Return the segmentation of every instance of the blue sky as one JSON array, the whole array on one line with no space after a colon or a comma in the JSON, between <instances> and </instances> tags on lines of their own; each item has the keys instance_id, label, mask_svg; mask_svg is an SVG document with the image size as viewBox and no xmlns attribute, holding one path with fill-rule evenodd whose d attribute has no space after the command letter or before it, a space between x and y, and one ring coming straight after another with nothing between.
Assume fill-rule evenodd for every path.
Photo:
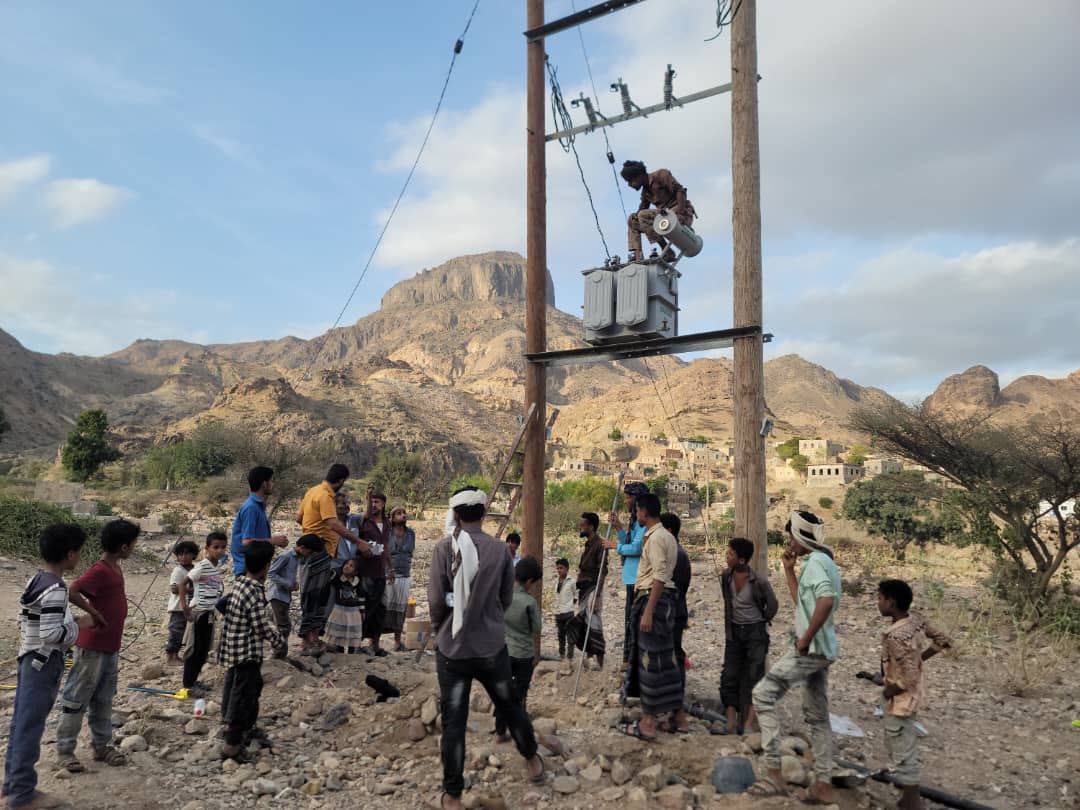
<instances>
[{"instance_id":1,"label":"blue sky","mask_svg":"<svg viewBox=\"0 0 1080 810\"><path fill-rule=\"evenodd\" d=\"M33 350L104 354L143 336L213 342L316 335L331 323L359 272L416 151L471 0L370 3L43 3L14 1L0 8L0 323ZM924 20L907 9L852 2L814 8L791 0L763 6L759 17L767 328L778 336L769 353L796 352L853 379L901 394L925 393L943 376L982 362L1009 378L1029 372L1059 375L1080 367L1080 341L1071 340L1080 295L1080 103L1070 82L1080 69L1069 35L1080 21L1080 10L1070 0L1049 0L1018 19L1013 5L962 0ZM373 311L389 285L457 254L523 247L523 2L482 0L425 159L345 322ZM729 102L723 96L611 130L616 155L670 168L691 190L707 250L684 266L682 332L730 325ZM665 65L676 64L676 95L728 80L728 37L705 43L715 31L711 2L653 0L582 28L605 112L617 109L607 84L622 76L640 105L658 102ZM549 257L560 309L577 312L581 269L604 259L573 160L553 144L549 149ZM612 252L625 253L623 217L599 134L577 141ZM568 98L589 89L578 37L569 32L547 44ZM548 18L569 12L570 2L548 1Z\"/></svg>"}]
</instances>

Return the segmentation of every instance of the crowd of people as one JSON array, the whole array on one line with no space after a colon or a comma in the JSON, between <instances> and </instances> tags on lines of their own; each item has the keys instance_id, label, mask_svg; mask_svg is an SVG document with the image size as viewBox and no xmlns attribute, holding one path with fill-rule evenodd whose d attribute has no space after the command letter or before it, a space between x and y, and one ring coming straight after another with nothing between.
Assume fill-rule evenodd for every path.
<instances>
[{"instance_id":1,"label":"crowd of people","mask_svg":"<svg viewBox=\"0 0 1080 810\"><path fill-rule=\"evenodd\" d=\"M248 473L249 495L236 515L231 538L216 530L207 535L203 549L184 539L173 548L176 564L169 581L166 662L182 666L182 698L209 694L199 677L213 650L223 672L221 756L243 762L269 740L257 725L265 648L282 657L295 630L301 656L333 652L386 657L381 637L391 633L400 652L410 593L415 536L402 506L386 511L386 496L369 486L363 513L353 514L343 488L350 470L334 463L321 483L306 491L296 516L300 535L291 548L287 536L272 534L265 503L273 491L273 470L259 466ZM131 555L140 533L138 525L119 518L104 525L101 535L102 556L68 586L63 575L78 568L86 536L77 524L50 525L38 538L43 567L28 583L21 599L18 682L6 756L3 794L12 808L57 808L63 801L37 790L36 765L46 718L60 694L57 763L71 774L84 770L75 747L86 714L93 760L120 767L127 757L112 741L112 707L127 603L122 562ZM546 769L526 707L538 650L542 610L533 595L543 579L542 561L520 554L520 537L511 533L504 544L483 530L488 495L469 486L451 496L443 538L434 546L427 592L441 704L442 807L461 807L469 697L474 679L486 689L494 708L493 734L516 745L532 782L543 785ZM685 698L691 562L679 539L681 524L641 482L624 488L626 515L607 515L618 539L601 538L597 513L581 514L578 575L571 581L569 558L556 559L552 601L561 659L572 662L576 651L603 670L607 649L601 609L611 555L619 556L625 593L621 700L639 700L640 717L621 726L622 733L651 743L664 733L691 733ZM725 645L720 690L729 735L760 729L767 773L748 790L761 797L788 793L780 766L778 703L793 686L803 686L803 715L810 730L815 777L803 800L832 802L832 760L827 673L840 654L834 622L841 598L840 575L820 517L799 509L790 515L781 567L794 608L795 636L769 668L770 624L780 608L768 580L752 569L753 542L731 537L721 580ZM881 683L885 705L885 740L898 784L902 785L901 808L920 808L917 715L926 702L923 663L950 642L910 608L914 596L906 582L888 579L879 585L878 608L892 622L882 638ZM74 646L73 662L61 695L65 658ZM296 596L301 616L294 629L291 608ZM232 578L223 574L231 550ZM70 604L83 611L75 620Z\"/></svg>"}]
</instances>

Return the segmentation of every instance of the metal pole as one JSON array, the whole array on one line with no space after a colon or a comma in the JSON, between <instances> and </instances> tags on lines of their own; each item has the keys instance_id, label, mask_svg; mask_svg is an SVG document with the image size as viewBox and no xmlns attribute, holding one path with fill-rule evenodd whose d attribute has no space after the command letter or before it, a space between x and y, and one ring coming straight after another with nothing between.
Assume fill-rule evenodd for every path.
<instances>
[{"instance_id":1,"label":"metal pole","mask_svg":"<svg viewBox=\"0 0 1080 810\"><path fill-rule=\"evenodd\" d=\"M762 325L762 276L759 139L756 27L756 0L742 0L731 24L732 101L733 263L734 326ZM760 434L764 408L763 340L760 336L736 339L734 349L735 524L735 533L750 540L755 544L753 566L760 575L767 571L764 438Z\"/></svg>"},{"instance_id":2,"label":"metal pole","mask_svg":"<svg viewBox=\"0 0 1080 810\"><path fill-rule=\"evenodd\" d=\"M544 126L545 122L545 85L544 42L542 38L527 43L527 167L526 302L525 320L527 353L541 353L546 351L547 275L546 270L546 180ZM543 560L545 434L546 414L546 366L530 362L526 368L526 413L533 404L535 408L526 430L522 496L523 510L522 553ZM544 0L527 0L527 27L534 29L544 24ZM533 596L540 602L542 595L539 583Z\"/></svg>"},{"instance_id":3,"label":"metal pole","mask_svg":"<svg viewBox=\"0 0 1080 810\"><path fill-rule=\"evenodd\" d=\"M587 610L586 621L586 629L571 700L576 700L591 629L591 622L598 593L603 583L599 579L592 593ZM615 512L618 506L618 501L623 488L624 472L619 472L616 488L610 512ZM603 550L600 568L600 572L604 572L609 549L605 546ZM610 541L612 530L612 523L608 522L604 542Z\"/></svg>"}]
</instances>

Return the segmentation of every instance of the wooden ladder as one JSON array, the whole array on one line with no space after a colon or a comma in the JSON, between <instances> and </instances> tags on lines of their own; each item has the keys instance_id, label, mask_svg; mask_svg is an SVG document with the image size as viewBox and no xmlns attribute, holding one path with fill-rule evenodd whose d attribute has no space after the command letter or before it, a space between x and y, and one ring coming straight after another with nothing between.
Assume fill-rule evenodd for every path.
<instances>
[{"instance_id":1,"label":"wooden ladder","mask_svg":"<svg viewBox=\"0 0 1080 810\"><path fill-rule=\"evenodd\" d=\"M502 463L494 480L489 498L489 504L493 503L500 489L505 489L510 498L505 512L487 511L487 517L497 521L497 528L492 534L497 539L501 538L522 496L523 486L521 482L505 481L506 477L515 458L525 454L521 445L528 426L536 411L536 406L533 402L521 423L515 439L508 454ZM545 440L559 413L557 408L551 410L545 429Z\"/></svg>"}]
</instances>

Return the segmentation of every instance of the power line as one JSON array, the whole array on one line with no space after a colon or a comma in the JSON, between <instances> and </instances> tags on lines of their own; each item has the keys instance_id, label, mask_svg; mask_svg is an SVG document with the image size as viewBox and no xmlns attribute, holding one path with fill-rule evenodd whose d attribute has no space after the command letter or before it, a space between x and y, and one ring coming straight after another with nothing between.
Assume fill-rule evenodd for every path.
<instances>
[{"instance_id":1,"label":"power line","mask_svg":"<svg viewBox=\"0 0 1080 810\"><path fill-rule=\"evenodd\" d=\"M676 438L678 438L678 429L668 412L666 404L661 396L654 376L648 363L647 358L642 357L642 360L651 383L656 397L661 407L666 422L669 428L676 434Z\"/></svg>"},{"instance_id":2,"label":"power line","mask_svg":"<svg viewBox=\"0 0 1080 810\"><path fill-rule=\"evenodd\" d=\"M724 28L730 26L738 12L741 6L741 0L732 7L731 0L717 0L717 4L716 23L718 31L714 36L708 38L704 41L708 42L717 39L723 32Z\"/></svg>"},{"instance_id":3,"label":"power line","mask_svg":"<svg viewBox=\"0 0 1080 810\"><path fill-rule=\"evenodd\" d=\"M409 186L423 154L442 106L457 59L462 50L465 38L470 28L478 7L480 0L475 0L461 35L456 40L450 62L430 121L415 158L400 191L367 259L359 277L347 298L332 326L319 339L319 344L301 378L307 378L325 344L330 332L338 326L368 272L379 247Z\"/></svg>"}]
</instances>

